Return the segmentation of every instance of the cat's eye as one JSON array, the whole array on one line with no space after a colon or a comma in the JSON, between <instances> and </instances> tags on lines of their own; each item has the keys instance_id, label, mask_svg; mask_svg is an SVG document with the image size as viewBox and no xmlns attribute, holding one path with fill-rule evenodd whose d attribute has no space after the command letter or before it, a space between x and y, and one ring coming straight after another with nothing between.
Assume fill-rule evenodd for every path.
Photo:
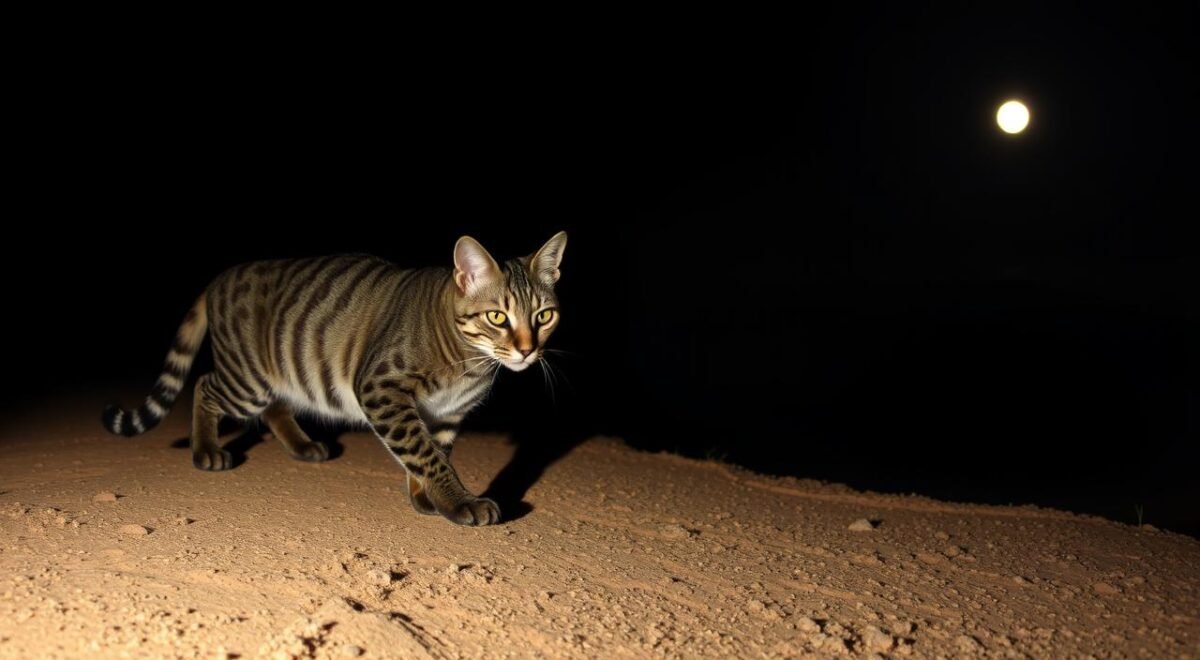
<instances>
[{"instance_id":1,"label":"cat's eye","mask_svg":"<svg viewBox=\"0 0 1200 660\"><path fill-rule=\"evenodd\" d=\"M496 311L489 311L486 315L488 321L494 325L499 326L503 326L507 320L507 316L504 312Z\"/></svg>"},{"instance_id":2,"label":"cat's eye","mask_svg":"<svg viewBox=\"0 0 1200 660\"><path fill-rule=\"evenodd\" d=\"M551 309L545 309L538 313L535 318L537 323L540 325L544 325L550 322L554 318L555 310Z\"/></svg>"}]
</instances>

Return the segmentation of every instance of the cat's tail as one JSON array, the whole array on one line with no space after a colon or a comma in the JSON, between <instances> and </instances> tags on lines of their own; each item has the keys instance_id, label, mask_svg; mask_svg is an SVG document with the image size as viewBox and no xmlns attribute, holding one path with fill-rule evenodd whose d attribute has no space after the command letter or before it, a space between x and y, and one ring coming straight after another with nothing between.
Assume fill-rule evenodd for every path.
<instances>
[{"instance_id":1,"label":"cat's tail","mask_svg":"<svg viewBox=\"0 0 1200 660\"><path fill-rule=\"evenodd\" d=\"M202 294L189 311L177 332L175 340L167 355L163 370L150 393L140 407L130 411L115 405L106 406L102 416L104 427L110 432L128 437L142 433L156 426L168 412L182 389L195 357L204 339L208 324L206 306L206 296Z\"/></svg>"}]
</instances>

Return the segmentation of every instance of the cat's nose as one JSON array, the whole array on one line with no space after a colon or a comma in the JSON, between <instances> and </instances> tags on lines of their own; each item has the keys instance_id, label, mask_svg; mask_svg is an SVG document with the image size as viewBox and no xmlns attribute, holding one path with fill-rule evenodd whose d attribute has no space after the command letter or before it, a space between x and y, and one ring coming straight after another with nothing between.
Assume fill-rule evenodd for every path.
<instances>
[{"instance_id":1,"label":"cat's nose","mask_svg":"<svg viewBox=\"0 0 1200 660\"><path fill-rule=\"evenodd\" d=\"M520 352L523 357L528 357L536 349L531 346L527 348L517 347L518 352Z\"/></svg>"}]
</instances>

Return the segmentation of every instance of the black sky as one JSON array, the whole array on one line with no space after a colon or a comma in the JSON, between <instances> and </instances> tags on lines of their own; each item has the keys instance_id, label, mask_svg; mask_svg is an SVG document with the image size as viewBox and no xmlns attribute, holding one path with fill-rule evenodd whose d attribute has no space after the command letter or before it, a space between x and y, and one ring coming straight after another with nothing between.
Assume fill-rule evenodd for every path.
<instances>
[{"instance_id":1,"label":"black sky","mask_svg":"<svg viewBox=\"0 0 1200 660\"><path fill-rule=\"evenodd\" d=\"M1042 5L1000 16L996 8L858 7L805 15L654 23L629 18L568 21L557 29L367 22L314 31L250 29L236 37L70 38L31 57L9 135L20 144L5 254L10 409L57 394L149 385L182 313L210 278L229 265L252 259L342 251L371 252L413 266L446 262L456 236L472 233L500 257L529 252L560 228L571 232L562 287L564 322L555 343L574 354L559 361L571 385L551 400L535 374L508 376L474 423L562 445L596 431L621 435L641 447L723 455L758 469L961 499L1063 505L1131 521L1135 503L1164 525L1196 531L1197 406L1195 274L1196 6ZM992 120L997 104L1012 96L1030 103L1034 123L1019 139L1001 135Z\"/></svg>"}]
</instances>

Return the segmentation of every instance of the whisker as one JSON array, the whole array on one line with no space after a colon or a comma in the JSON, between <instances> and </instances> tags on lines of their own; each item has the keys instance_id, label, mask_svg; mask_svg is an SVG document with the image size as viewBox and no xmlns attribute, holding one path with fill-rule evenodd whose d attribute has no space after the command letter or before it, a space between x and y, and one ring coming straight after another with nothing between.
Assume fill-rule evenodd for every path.
<instances>
[{"instance_id":1,"label":"whisker","mask_svg":"<svg viewBox=\"0 0 1200 660\"><path fill-rule=\"evenodd\" d=\"M489 363L479 363L464 371L462 375L464 376L472 374L475 370L481 367L485 367L489 366Z\"/></svg>"},{"instance_id":2,"label":"whisker","mask_svg":"<svg viewBox=\"0 0 1200 660\"><path fill-rule=\"evenodd\" d=\"M488 361L495 359L490 356L485 355L481 356L474 356L449 364L446 369L453 371L462 365L470 364L469 368L464 366L461 375L468 375L472 373L481 366L488 364Z\"/></svg>"},{"instance_id":3,"label":"whisker","mask_svg":"<svg viewBox=\"0 0 1200 660\"><path fill-rule=\"evenodd\" d=\"M486 360L491 359L492 356L482 355L480 356L475 356L469 357L463 360L457 361L452 363L448 366L455 366L469 362L481 360Z\"/></svg>"},{"instance_id":4,"label":"whisker","mask_svg":"<svg viewBox=\"0 0 1200 660\"><path fill-rule=\"evenodd\" d=\"M499 361L496 361L493 366L492 377L491 383L488 390L488 395L490 398L491 393L494 389L495 382L501 370L500 368L501 364Z\"/></svg>"},{"instance_id":5,"label":"whisker","mask_svg":"<svg viewBox=\"0 0 1200 660\"><path fill-rule=\"evenodd\" d=\"M538 363L542 371L544 383L550 393L552 404L557 404L556 393L554 384L549 375L546 364L546 360L543 358L539 358Z\"/></svg>"},{"instance_id":6,"label":"whisker","mask_svg":"<svg viewBox=\"0 0 1200 660\"><path fill-rule=\"evenodd\" d=\"M547 359L543 358L551 376L557 382L560 378L562 383L573 391L574 389L566 375L560 368L555 367L555 365Z\"/></svg>"}]
</instances>

